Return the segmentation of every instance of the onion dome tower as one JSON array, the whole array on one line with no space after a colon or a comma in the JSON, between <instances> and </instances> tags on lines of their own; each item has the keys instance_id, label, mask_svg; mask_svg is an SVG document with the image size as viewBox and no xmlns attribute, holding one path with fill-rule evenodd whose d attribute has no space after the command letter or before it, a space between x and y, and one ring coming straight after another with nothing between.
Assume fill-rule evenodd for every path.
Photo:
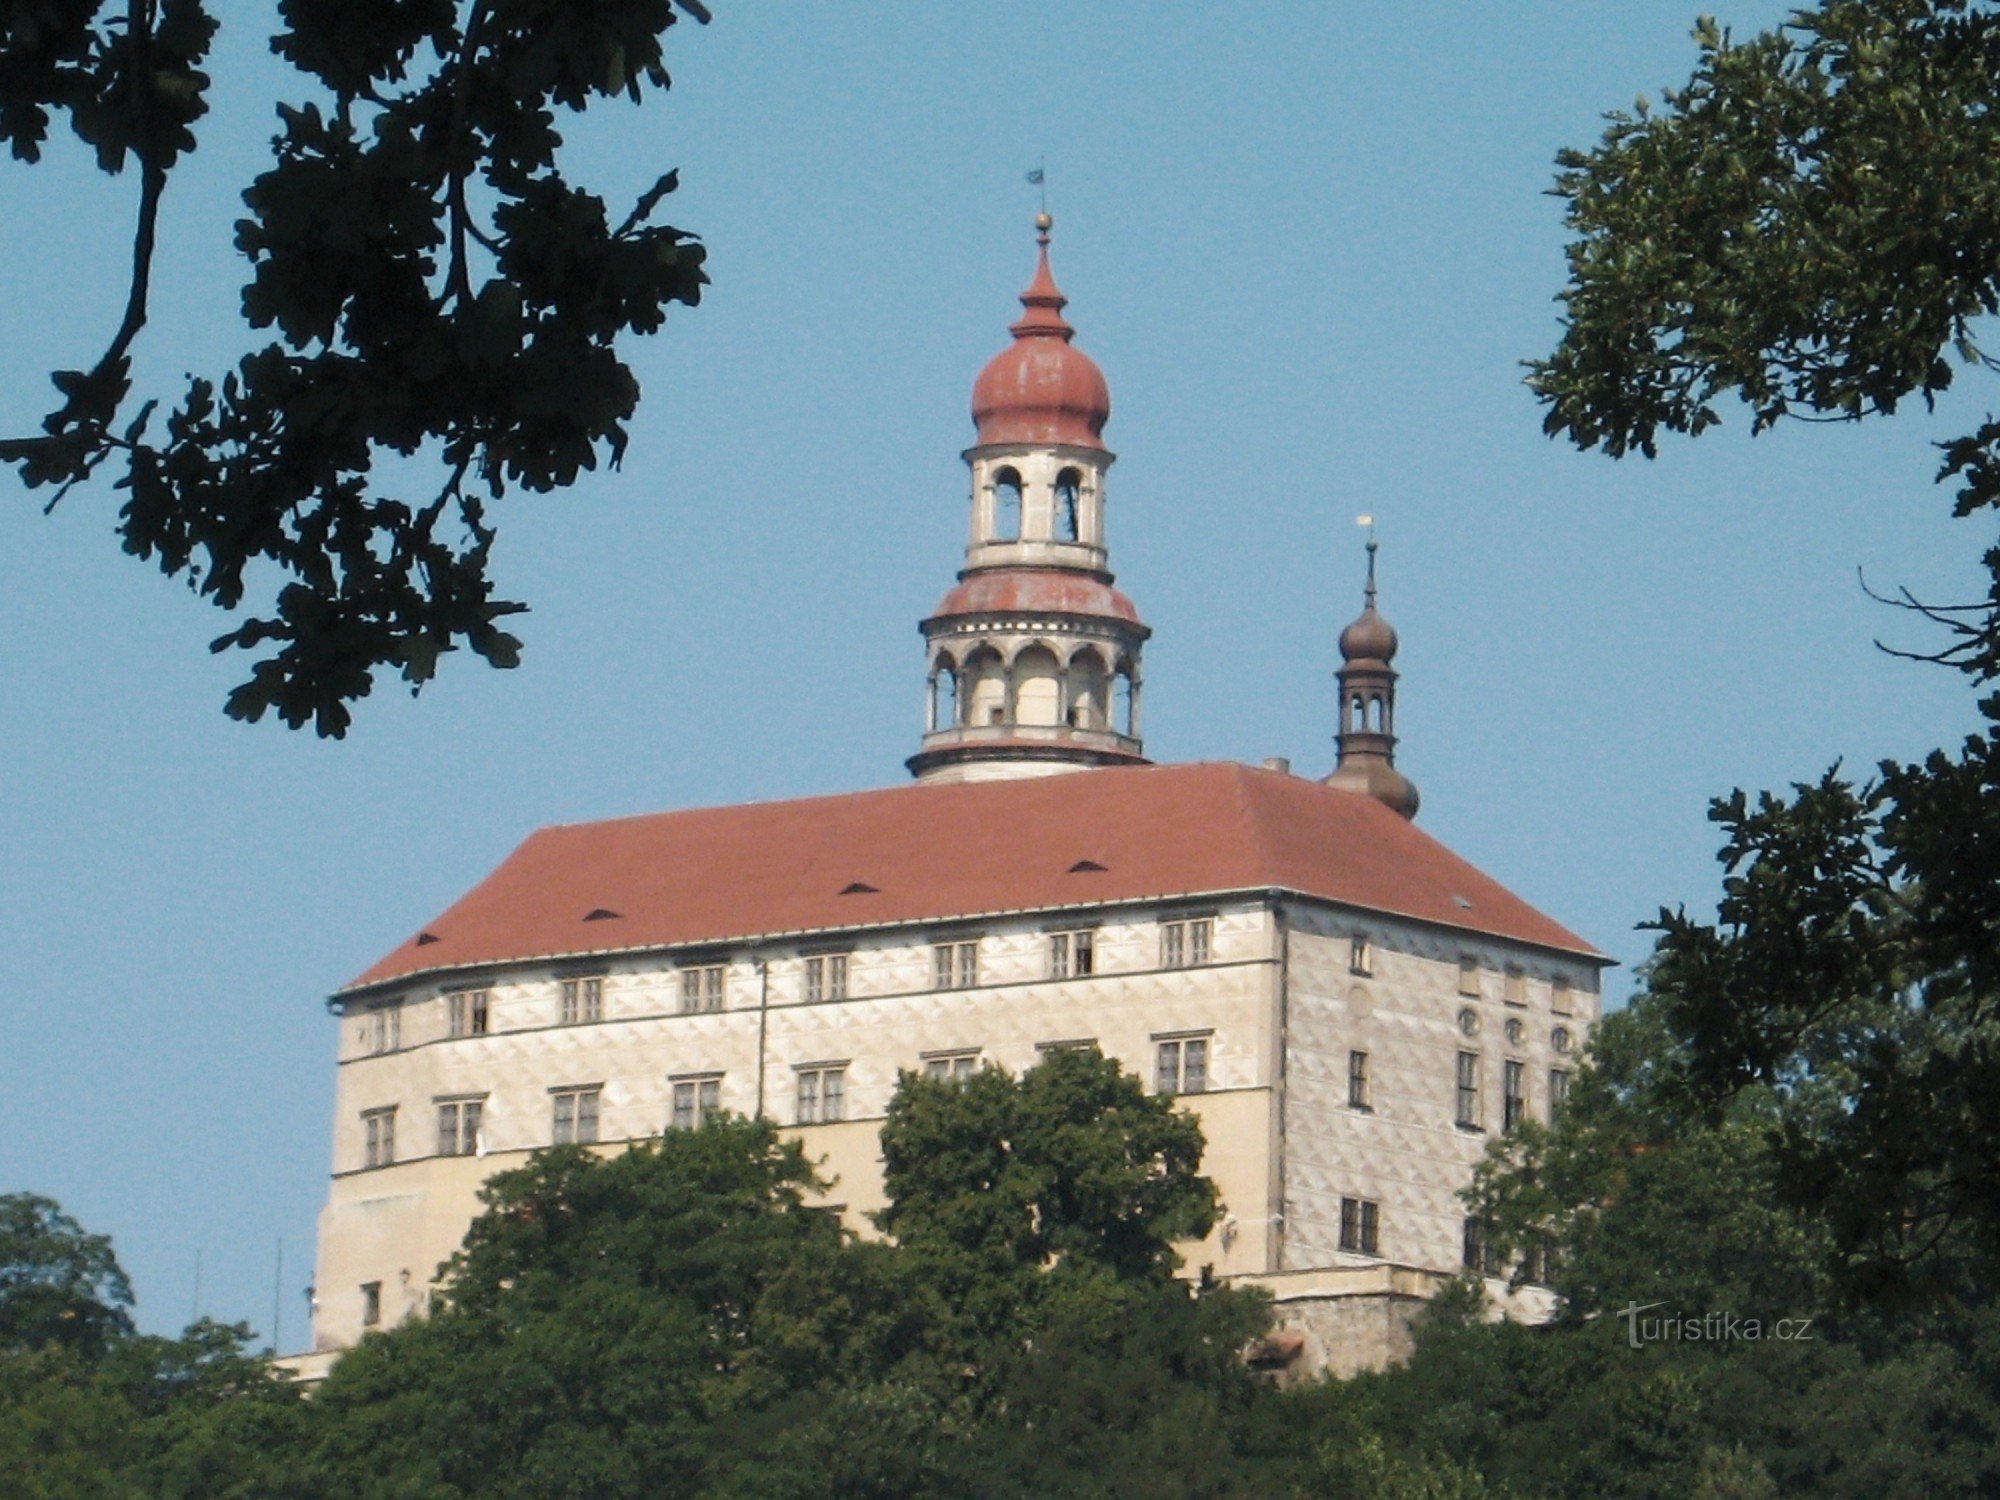
<instances>
[{"instance_id":1,"label":"onion dome tower","mask_svg":"<svg viewBox=\"0 0 2000 1500\"><path fill-rule=\"evenodd\" d=\"M1144 762L1139 721L1141 643L1150 635L1130 600L1112 586L1106 542L1105 475L1114 459L1100 437L1111 410L1108 386L1096 364L1076 347L1049 264L1050 216L1037 215L1038 264L1009 344L980 372L971 394L976 443L963 455L971 470L971 530L959 581L921 626L927 653L926 726L919 751L907 764L925 782L988 780Z\"/></svg>"},{"instance_id":2,"label":"onion dome tower","mask_svg":"<svg viewBox=\"0 0 2000 1500\"><path fill-rule=\"evenodd\" d=\"M1396 632L1376 610L1376 542L1372 535L1367 543L1368 564L1363 613L1343 630L1338 641L1343 663L1337 675L1341 698L1336 769L1324 780L1327 785L1373 796L1407 819L1413 819L1419 807L1419 795L1413 783L1394 768L1394 705L1396 674L1390 664L1399 646Z\"/></svg>"}]
</instances>

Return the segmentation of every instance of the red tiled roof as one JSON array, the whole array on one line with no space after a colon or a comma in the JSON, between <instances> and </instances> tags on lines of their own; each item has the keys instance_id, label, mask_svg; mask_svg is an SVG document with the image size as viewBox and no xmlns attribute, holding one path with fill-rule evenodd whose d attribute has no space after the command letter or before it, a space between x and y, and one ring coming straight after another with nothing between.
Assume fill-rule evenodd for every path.
<instances>
[{"instance_id":1,"label":"red tiled roof","mask_svg":"<svg viewBox=\"0 0 2000 1500\"><path fill-rule=\"evenodd\" d=\"M538 830L465 897L345 987L352 989L439 970L549 957L746 939L756 936L1272 888L1596 958L1597 952L1374 799L1285 774L1227 762L1086 771L1007 781L920 785L834 796L666 813ZM1072 871L1086 860L1103 869Z\"/></svg>"}]
</instances>

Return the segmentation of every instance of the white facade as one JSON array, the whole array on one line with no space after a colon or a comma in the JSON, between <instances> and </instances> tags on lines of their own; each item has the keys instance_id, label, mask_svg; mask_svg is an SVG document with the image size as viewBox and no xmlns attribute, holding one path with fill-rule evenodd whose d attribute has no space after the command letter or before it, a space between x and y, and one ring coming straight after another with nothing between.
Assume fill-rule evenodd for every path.
<instances>
[{"instance_id":1,"label":"white facade","mask_svg":"<svg viewBox=\"0 0 2000 1500\"><path fill-rule=\"evenodd\" d=\"M512 967L465 978L396 985L343 1002L332 1193L321 1222L314 1347L332 1352L421 1309L475 1211L478 1183L555 1140L558 1095L596 1089L596 1141L606 1149L673 1127L675 1086L712 1082L719 1108L774 1118L799 1135L830 1181L827 1197L861 1233L882 1199L876 1132L901 1071L964 1057L1020 1073L1051 1046L1091 1041L1157 1088L1162 1045L1202 1042L1202 1076L1181 1101L1201 1118L1210 1145L1203 1167L1221 1186L1226 1212L1208 1241L1183 1248L1188 1267L1231 1277L1398 1265L1448 1277L1460 1268L1465 1213L1455 1197L1502 1118L1505 1064L1524 1067L1526 1113L1546 1119L1550 1070L1568 1066L1597 1008L1594 960L1269 894L1112 910L1087 906L971 925L817 935L816 939ZM843 1120L800 1125L799 1072L842 1069ZM470 1100L482 1105L475 1155L441 1154L439 1112ZM1477 1054L1484 1092L1475 1129L1457 1123L1457 1057ZM1375 1204L1374 1251L1341 1248L1341 1199ZM1055 978L1055 935L1090 933L1092 974ZM688 1013L685 973L722 966L721 1009ZM598 1018L562 1019L563 980L601 980ZM939 988L939 946L976 945L971 985ZM847 994L808 998L808 963L844 955ZM451 1036L452 995L485 994L486 1034ZM394 1111L389 1160L369 1166L368 1121ZM1168 924L1206 924L1206 957L1199 957L1186 927L1168 968ZM1366 1054L1367 1097L1350 1104L1350 1053ZM1460 993L1469 959L1479 994ZM1353 973L1358 936L1370 974Z\"/></svg>"}]
</instances>

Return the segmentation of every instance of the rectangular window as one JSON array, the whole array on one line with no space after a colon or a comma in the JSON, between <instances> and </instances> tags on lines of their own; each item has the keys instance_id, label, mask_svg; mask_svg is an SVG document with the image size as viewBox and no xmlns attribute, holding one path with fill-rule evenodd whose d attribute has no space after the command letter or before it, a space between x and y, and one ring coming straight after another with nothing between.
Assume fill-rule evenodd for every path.
<instances>
[{"instance_id":1,"label":"rectangular window","mask_svg":"<svg viewBox=\"0 0 2000 1500\"><path fill-rule=\"evenodd\" d=\"M847 998L849 957L845 954L830 954L810 957L805 960L805 999L809 1003Z\"/></svg>"},{"instance_id":2,"label":"rectangular window","mask_svg":"<svg viewBox=\"0 0 2000 1500\"><path fill-rule=\"evenodd\" d=\"M1344 1197L1340 1201L1340 1223L1339 1248L1343 1251L1372 1256L1379 1254L1379 1205L1375 1201Z\"/></svg>"},{"instance_id":3,"label":"rectangular window","mask_svg":"<svg viewBox=\"0 0 2000 1500\"><path fill-rule=\"evenodd\" d=\"M1523 971L1517 967L1509 966L1505 972L1504 983L1504 998L1507 1005L1519 1007L1526 1005L1526 977Z\"/></svg>"},{"instance_id":4,"label":"rectangular window","mask_svg":"<svg viewBox=\"0 0 2000 1500\"><path fill-rule=\"evenodd\" d=\"M381 1319L381 1282L362 1283L359 1288L362 1302L362 1323L365 1328L379 1326Z\"/></svg>"},{"instance_id":5,"label":"rectangular window","mask_svg":"<svg viewBox=\"0 0 2000 1500\"><path fill-rule=\"evenodd\" d=\"M400 1050L401 1014L401 1001L376 1007L368 1013L364 1023L365 1043L371 1053L378 1054Z\"/></svg>"},{"instance_id":6,"label":"rectangular window","mask_svg":"<svg viewBox=\"0 0 2000 1500\"><path fill-rule=\"evenodd\" d=\"M1458 1052L1456 1068L1456 1123L1460 1128L1477 1129L1481 1127L1479 1088L1479 1055L1471 1052Z\"/></svg>"},{"instance_id":7,"label":"rectangular window","mask_svg":"<svg viewBox=\"0 0 2000 1500\"><path fill-rule=\"evenodd\" d=\"M979 1051L973 1050L958 1053L927 1056L924 1060L925 1076L938 1081L964 1082L976 1072L979 1064Z\"/></svg>"},{"instance_id":8,"label":"rectangular window","mask_svg":"<svg viewBox=\"0 0 2000 1500\"><path fill-rule=\"evenodd\" d=\"M1054 933L1049 935L1049 971L1052 978L1062 978L1091 975L1094 971L1094 931L1086 930Z\"/></svg>"},{"instance_id":9,"label":"rectangular window","mask_svg":"<svg viewBox=\"0 0 2000 1500\"><path fill-rule=\"evenodd\" d=\"M797 1073L797 1124L837 1123L845 1118L845 1080L846 1066L842 1064L799 1069Z\"/></svg>"},{"instance_id":10,"label":"rectangular window","mask_svg":"<svg viewBox=\"0 0 2000 1500\"><path fill-rule=\"evenodd\" d=\"M978 942L974 940L939 944L934 947L934 987L938 989L961 989L975 987L978 982Z\"/></svg>"},{"instance_id":11,"label":"rectangular window","mask_svg":"<svg viewBox=\"0 0 2000 1500\"><path fill-rule=\"evenodd\" d=\"M1156 1063L1156 1092L1165 1095L1202 1093L1207 1090L1209 1037L1203 1036L1161 1040L1157 1042Z\"/></svg>"},{"instance_id":12,"label":"rectangular window","mask_svg":"<svg viewBox=\"0 0 2000 1500\"><path fill-rule=\"evenodd\" d=\"M1462 1265L1464 1269L1475 1274L1484 1276L1492 1273L1491 1260L1484 1226L1477 1217L1468 1217L1463 1221L1462 1240Z\"/></svg>"},{"instance_id":13,"label":"rectangular window","mask_svg":"<svg viewBox=\"0 0 2000 1500\"><path fill-rule=\"evenodd\" d=\"M1523 1253L1521 1279L1528 1284L1546 1286L1552 1284L1557 1270L1555 1245L1546 1234L1536 1234L1531 1237Z\"/></svg>"},{"instance_id":14,"label":"rectangular window","mask_svg":"<svg viewBox=\"0 0 2000 1500\"><path fill-rule=\"evenodd\" d=\"M1356 934L1350 938L1350 973L1359 976L1371 976L1373 959L1372 946L1368 938L1364 935Z\"/></svg>"},{"instance_id":15,"label":"rectangular window","mask_svg":"<svg viewBox=\"0 0 2000 1500\"><path fill-rule=\"evenodd\" d=\"M718 1115L721 1075L673 1081L672 1128L686 1130L698 1128Z\"/></svg>"},{"instance_id":16,"label":"rectangular window","mask_svg":"<svg viewBox=\"0 0 2000 1500\"><path fill-rule=\"evenodd\" d=\"M719 1012L723 1009L725 994L725 965L716 964L689 967L682 969L681 1013L686 1014Z\"/></svg>"},{"instance_id":17,"label":"rectangular window","mask_svg":"<svg viewBox=\"0 0 2000 1500\"><path fill-rule=\"evenodd\" d=\"M364 1135L364 1166L368 1168L384 1167L395 1162L395 1122L396 1108L392 1106L363 1112L362 1118Z\"/></svg>"},{"instance_id":18,"label":"rectangular window","mask_svg":"<svg viewBox=\"0 0 2000 1500\"><path fill-rule=\"evenodd\" d=\"M445 996L448 1022L448 1035L453 1038L487 1035L488 1029L489 1007L489 992L484 989L448 992Z\"/></svg>"},{"instance_id":19,"label":"rectangular window","mask_svg":"<svg viewBox=\"0 0 2000 1500\"><path fill-rule=\"evenodd\" d=\"M1526 1105L1525 1094L1525 1065L1517 1061L1506 1061L1503 1066L1503 1131L1512 1131L1525 1116Z\"/></svg>"},{"instance_id":20,"label":"rectangular window","mask_svg":"<svg viewBox=\"0 0 2000 1500\"><path fill-rule=\"evenodd\" d=\"M483 1112L483 1099L441 1101L438 1106L438 1138L437 1153L442 1156L475 1155L478 1151Z\"/></svg>"},{"instance_id":21,"label":"rectangular window","mask_svg":"<svg viewBox=\"0 0 2000 1500\"><path fill-rule=\"evenodd\" d=\"M1551 1121L1566 1100L1570 1082L1570 1072L1564 1068L1550 1068L1548 1080L1548 1096Z\"/></svg>"},{"instance_id":22,"label":"rectangular window","mask_svg":"<svg viewBox=\"0 0 2000 1500\"><path fill-rule=\"evenodd\" d=\"M1369 1055L1366 1051L1350 1050L1348 1060L1348 1103L1350 1108L1364 1111L1371 1110L1368 1068Z\"/></svg>"},{"instance_id":23,"label":"rectangular window","mask_svg":"<svg viewBox=\"0 0 2000 1500\"><path fill-rule=\"evenodd\" d=\"M1205 965L1210 960L1213 930L1213 918L1202 918L1163 923L1161 929L1161 967L1170 969Z\"/></svg>"},{"instance_id":24,"label":"rectangular window","mask_svg":"<svg viewBox=\"0 0 2000 1500\"><path fill-rule=\"evenodd\" d=\"M589 976L565 979L560 982L561 1024L568 1025L597 1022L602 1019L603 976Z\"/></svg>"},{"instance_id":25,"label":"rectangular window","mask_svg":"<svg viewBox=\"0 0 2000 1500\"><path fill-rule=\"evenodd\" d=\"M1551 1009L1555 1014L1568 1016L1571 1012L1571 1000L1570 983L1567 976L1558 974L1551 980Z\"/></svg>"},{"instance_id":26,"label":"rectangular window","mask_svg":"<svg viewBox=\"0 0 2000 1500\"><path fill-rule=\"evenodd\" d=\"M599 1139L600 1086L552 1089L553 1125L552 1136L555 1144L589 1144Z\"/></svg>"},{"instance_id":27,"label":"rectangular window","mask_svg":"<svg viewBox=\"0 0 2000 1500\"><path fill-rule=\"evenodd\" d=\"M1458 993L1463 996L1476 997L1480 994L1480 968L1476 956L1464 955L1459 959Z\"/></svg>"}]
</instances>

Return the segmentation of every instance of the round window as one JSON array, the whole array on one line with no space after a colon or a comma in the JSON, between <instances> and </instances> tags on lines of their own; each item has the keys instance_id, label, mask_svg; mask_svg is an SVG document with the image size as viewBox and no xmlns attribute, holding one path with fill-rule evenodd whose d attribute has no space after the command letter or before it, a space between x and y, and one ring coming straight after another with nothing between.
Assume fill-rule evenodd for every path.
<instances>
[{"instance_id":1,"label":"round window","mask_svg":"<svg viewBox=\"0 0 2000 1500\"><path fill-rule=\"evenodd\" d=\"M1458 1026L1462 1034L1469 1037L1476 1035L1479 1029L1479 1019L1475 1011L1468 1008L1460 1011L1458 1019Z\"/></svg>"},{"instance_id":2,"label":"round window","mask_svg":"<svg viewBox=\"0 0 2000 1500\"><path fill-rule=\"evenodd\" d=\"M1565 1027L1558 1026L1551 1032L1551 1045L1557 1053L1566 1054L1571 1050L1572 1040L1569 1030Z\"/></svg>"},{"instance_id":3,"label":"round window","mask_svg":"<svg viewBox=\"0 0 2000 1500\"><path fill-rule=\"evenodd\" d=\"M1506 1024L1506 1033L1508 1041L1513 1044L1520 1044L1524 1038L1525 1029L1521 1021L1517 1019L1509 1019Z\"/></svg>"}]
</instances>

